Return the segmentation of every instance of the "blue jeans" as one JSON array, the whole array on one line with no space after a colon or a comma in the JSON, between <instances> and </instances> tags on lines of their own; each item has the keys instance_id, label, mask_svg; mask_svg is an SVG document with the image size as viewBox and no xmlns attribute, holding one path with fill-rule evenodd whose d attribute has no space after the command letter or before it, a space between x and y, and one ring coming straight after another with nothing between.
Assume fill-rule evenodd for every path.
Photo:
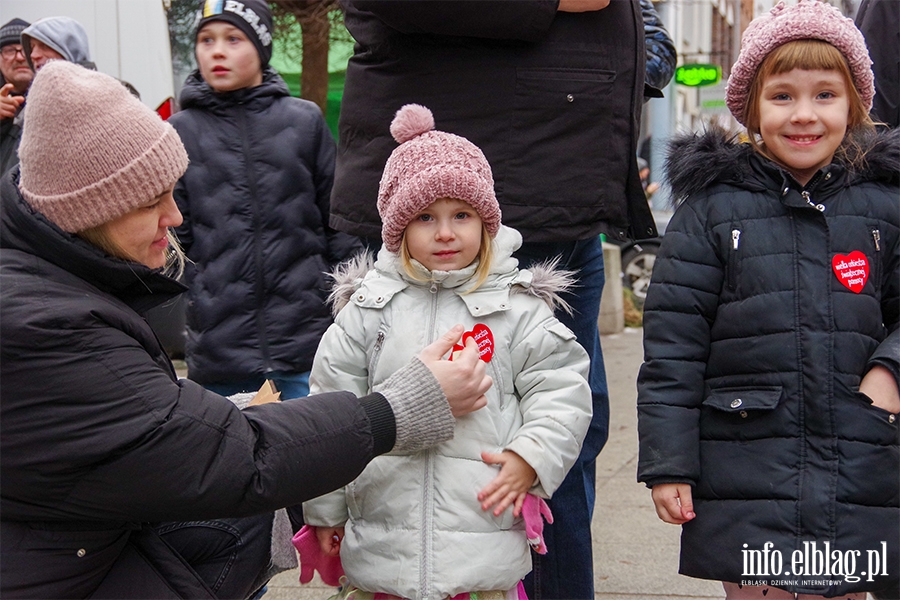
<instances>
[{"instance_id":1,"label":"blue jeans","mask_svg":"<svg viewBox=\"0 0 900 600\"><path fill-rule=\"evenodd\" d=\"M301 398L309 395L309 378L310 372L298 373L279 371L273 371L265 375L260 375L239 381L217 384L206 384L202 387L224 396L229 396L244 392L257 392L266 380L270 380L274 382L277 390L281 392L281 400Z\"/></svg>"},{"instance_id":2,"label":"blue jeans","mask_svg":"<svg viewBox=\"0 0 900 600\"><path fill-rule=\"evenodd\" d=\"M516 254L522 268L561 255L559 268L575 271L579 280L576 288L563 296L573 309L573 316L558 310L557 318L573 331L591 359L589 379L593 403L593 417L579 457L561 485L549 502L555 523L545 525L544 536L548 551L544 556L532 552L533 570L524 580L526 592L530 600L557 599L594 599L591 522L595 496L595 472L596 458L607 441L609 422L609 397L597 323L602 292L605 281L602 243L599 237L573 242L545 243L526 243Z\"/></svg>"},{"instance_id":3,"label":"blue jeans","mask_svg":"<svg viewBox=\"0 0 900 600\"><path fill-rule=\"evenodd\" d=\"M252 517L203 521L172 522L159 524L154 527L162 539L189 564L195 572L220 599L246 599L255 595L267 582L270 562L273 514L269 513Z\"/></svg>"}]
</instances>

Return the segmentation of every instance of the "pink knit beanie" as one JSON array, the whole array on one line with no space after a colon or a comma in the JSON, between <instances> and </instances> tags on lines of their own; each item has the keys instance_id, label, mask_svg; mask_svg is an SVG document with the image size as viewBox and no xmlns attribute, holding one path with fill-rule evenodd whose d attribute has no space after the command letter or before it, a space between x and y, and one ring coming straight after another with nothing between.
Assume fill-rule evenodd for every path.
<instances>
[{"instance_id":1,"label":"pink knit beanie","mask_svg":"<svg viewBox=\"0 0 900 600\"><path fill-rule=\"evenodd\" d=\"M149 201L174 185L185 171L188 163L187 154L174 128L138 100L117 79L66 61L50 61L36 76L30 89L19 153L21 174L19 188L26 202L65 231L75 233L110 221Z\"/></svg>"},{"instance_id":2,"label":"pink knit beanie","mask_svg":"<svg viewBox=\"0 0 900 600\"><path fill-rule=\"evenodd\" d=\"M398 111L390 126L391 133L400 146L393 151L386 164L380 185L377 205L382 222L382 237L387 249L392 252L399 251L404 230L413 217L437 199L446 198L459 199L471 205L478 213L491 237L495 237L500 227L501 213L495 194L491 168L481 150L465 138L452 134L434 130L434 119L430 110L421 105L407 104Z\"/></svg>"},{"instance_id":3,"label":"pink knit beanie","mask_svg":"<svg viewBox=\"0 0 900 600\"><path fill-rule=\"evenodd\" d=\"M871 62L863 35L856 27L851 19L844 17L837 8L819 0L802 0L788 8L782 0L769 13L759 16L748 25L743 35L739 57L732 68L726 91L726 103L735 119L743 125L748 95L753 80L761 63L772 50L788 42L805 39L821 40L829 43L839 50L846 59L856 88L867 111L871 108L874 93L874 77L871 67Z\"/></svg>"}]
</instances>

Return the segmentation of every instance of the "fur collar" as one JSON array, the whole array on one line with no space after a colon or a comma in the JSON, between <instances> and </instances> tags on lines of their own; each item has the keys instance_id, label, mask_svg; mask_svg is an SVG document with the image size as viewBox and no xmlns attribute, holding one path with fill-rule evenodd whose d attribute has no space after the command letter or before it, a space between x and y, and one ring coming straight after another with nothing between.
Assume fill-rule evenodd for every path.
<instances>
[{"instance_id":1,"label":"fur collar","mask_svg":"<svg viewBox=\"0 0 900 600\"><path fill-rule=\"evenodd\" d=\"M665 169L667 178L672 190L673 204L678 205L691 195L703 190L714 183L731 183L752 189L768 187L761 171L768 171L770 176L779 172L783 178L788 176L782 169L754 152L748 143L740 143L739 134L716 127L712 127L701 132L677 136L669 144ZM850 183L861 181L880 181L886 184L897 184L900 179L900 129L859 135L857 142L864 151L866 158L864 167L858 171L851 171L837 160L833 164L848 172Z\"/></svg>"},{"instance_id":2,"label":"fur collar","mask_svg":"<svg viewBox=\"0 0 900 600\"><path fill-rule=\"evenodd\" d=\"M572 310L566 301L562 298L562 294L576 285L575 273L557 268L559 258L533 265L527 270L516 270L514 278L508 282L510 293L524 293L529 294L545 302L553 311L561 309L571 314ZM334 283L328 301L335 317L349 303L351 298L368 277L385 277L396 283L399 291L410 284L386 274L376 272L376 263L371 253L363 252L336 267L330 275ZM490 279L483 287L475 291L473 295L490 288Z\"/></svg>"}]
</instances>

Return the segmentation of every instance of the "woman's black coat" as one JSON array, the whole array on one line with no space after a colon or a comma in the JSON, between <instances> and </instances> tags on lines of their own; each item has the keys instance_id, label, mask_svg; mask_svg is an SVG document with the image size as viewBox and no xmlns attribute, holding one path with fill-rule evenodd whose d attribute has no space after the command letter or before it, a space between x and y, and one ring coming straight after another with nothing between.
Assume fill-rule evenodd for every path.
<instances>
[{"instance_id":1,"label":"woman's black coat","mask_svg":"<svg viewBox=\"0 0 900 600\"><path fill-rule=\"evenodd\" d=\"M837 161L826 167L803 189L778 166L716 131L682 140L673 146L668 167L676 197L683 198L667 230L654 269L644 313L645 363L640 372L638 406L640 437L639 480L648 484L691 483L696 517L683 526L680 572L690 576L735 582L746 580L803 580L798 576L753 577L744 559L771 541L790 572L792 553L815 541L818 550L861 551L855 576L866 569L867 551L886 551L885 575L835 586L815 583L780 586L798 592L830 596L896 585L900 571L900 457L897 416L873 406L858 390L861 379L876 362L900 375L900 187L900 131L866 140L868 167L853 174ZM857 272L841 282L838 273ZM842 577L805 577L819 581Z\"/></svg>"},{"instance_id":2,"label":"woman's black coat","mask_svg":"<svg viewBox=\"0 0 900 600\"><path fill-rule=\"evenodd\" d=\"M111 258L93 246L62 231L28 206L15 188L16 168L2 180L0 275L0 380L0 595L5 598L89 598L121 562L133 558L146 522L236 517L266 512L321 495L354 479L373 456L378 443L366 414L372 407L348 393L328 394L320 398L238 409L232 403L190 381L179 380L153 332L140 313L184 291L180 284L139 264ZM122 588L105 589L106 596L160 598L163 590L141 589L141 575L128 573ZM171 557L155 555L150 559L165 564ZM169 582L178 588L178 573ZM185 595L197 593L189 584Z\"/></svg>"}]
</instances>

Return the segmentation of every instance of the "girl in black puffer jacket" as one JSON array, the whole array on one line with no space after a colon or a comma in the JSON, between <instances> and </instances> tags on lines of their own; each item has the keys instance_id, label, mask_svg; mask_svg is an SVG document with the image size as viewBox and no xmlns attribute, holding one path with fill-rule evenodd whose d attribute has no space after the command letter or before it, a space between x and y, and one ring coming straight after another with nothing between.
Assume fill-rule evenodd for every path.
<instances>
[{"instance_id":1,"label":"girl in black puffer jacket","mask_svg":"<svg viewBox=\"0 0 900 600\"><path fill-rule=\"evenodd\" d=\"M864 598L867 590L895 598L900 560L900 447L898 443L900 352L900 216L899 212L900 134L876 134L867 114L874 90L864 41L851 22L825 3L803 1L788 9L781 5L749 26L726 93L733 115L747 126L751 144L741 144L716 131L675 141L668 167L673 190L681 202L666 232L645 305L645 361L639 377L640 480L651 487L657 512L664 521L683 525L680 573L724 582L727 598L793 598L800 595Z\"/></svg>"}]
</instances>

